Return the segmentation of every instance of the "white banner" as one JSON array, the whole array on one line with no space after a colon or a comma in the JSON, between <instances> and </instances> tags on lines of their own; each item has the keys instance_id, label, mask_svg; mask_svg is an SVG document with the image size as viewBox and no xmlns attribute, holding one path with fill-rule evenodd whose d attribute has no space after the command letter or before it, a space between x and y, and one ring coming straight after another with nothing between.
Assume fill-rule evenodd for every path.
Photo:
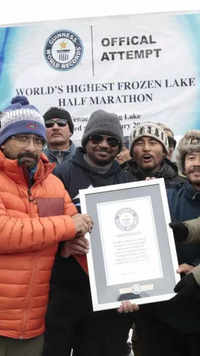
<instances>
[{"instance_id":1,"label":"white banner","mask_svg":"<svg viewBox=\"0 0 200 356\"><path fill-rule=\"evenodd\" d=\"M130 130L134 124L147 120L165 123L173 129L176 135L183 135L187 129L200 129L200 103L199 99L200 77L199 65L200 61L199 41L200 35L200 13L187 14L164 13L127 16L120 16L53 21L18 26L0 27L0 110L7 106L14 95L24 95L28 97L30 103L38 107L42 114L51 106L59 106L69 111L72 115L75 127L73 138L74 142L79 141L89 117L94 110L101 109L118 114L121 120L125 136L129 135Z\"/></svg>"}]
</instances>

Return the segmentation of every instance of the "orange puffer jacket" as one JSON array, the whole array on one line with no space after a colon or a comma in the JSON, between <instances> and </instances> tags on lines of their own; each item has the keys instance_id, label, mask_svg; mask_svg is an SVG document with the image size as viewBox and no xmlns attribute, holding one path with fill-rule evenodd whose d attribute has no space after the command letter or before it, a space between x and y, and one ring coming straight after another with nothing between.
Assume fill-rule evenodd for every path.
<instances>
[{"instance_id":1,"label":"orange puffer jacket","mask_svg":"<svg viewBox=\"0 0 200 356\"><path fill-rule=\"evenodd\" d=\"M74 238L75 234L75 227L71 216L78 213L63 185L61 181L51 173L54 165L48 162L45 156L42 154L38 166L33 186L29 189L22 168L18 166L17 161L7 159L0 150L0 335L15 338L26 339L38 336L44 332L44 322L48 298L50 276L55 254L57 250L58 242ZM39 201L46 201L47 210L40 215L40 210ZM51 215L50 211L55 211L55 205L62 206L61 215L57 213Z\"/></svg>"}]
</instances>

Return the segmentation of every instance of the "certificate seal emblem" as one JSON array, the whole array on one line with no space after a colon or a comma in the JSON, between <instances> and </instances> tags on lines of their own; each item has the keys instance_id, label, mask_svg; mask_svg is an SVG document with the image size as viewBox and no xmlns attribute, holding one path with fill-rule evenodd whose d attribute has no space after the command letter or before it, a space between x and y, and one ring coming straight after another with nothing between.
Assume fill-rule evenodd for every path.
<instances>
[{"instance_id":1,"label":"certificate seal emblem","mask_svg":"<svg viewBox=\"0 0 200 356\"><path fill-rule=\"evenodd\" d=\"M82 42L77 34L71 31L67 30L60 30L50 35L45 45L44 52L45 59L47 60L48 64L56 70L66 71L71 69L75 67L80 61L83 53L83 47Z\"/></svg>"},{"instance_id":2,"label":"certificate seal emblem","mask_svg":"<svg viewBox=\"0 0 200 356\"><path fill-rule=\"evenodd\" d=\"M115 216L115 223L117 227L118 228L122 231L130 231L134 229L138 224L139 223L139 219L138 215L134 209L130 208L123 208L119 210L118 210Z\"/></svg>"}]
</instances>

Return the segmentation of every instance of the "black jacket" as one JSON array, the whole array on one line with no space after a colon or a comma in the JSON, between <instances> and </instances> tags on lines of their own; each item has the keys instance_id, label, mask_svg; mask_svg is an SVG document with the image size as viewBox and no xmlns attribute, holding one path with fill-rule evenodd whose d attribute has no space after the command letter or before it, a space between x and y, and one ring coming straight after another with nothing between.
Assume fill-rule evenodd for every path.
<instances>
[{"instance_id":1,"label":"black jacket","mask_svg":"<svg viewBox=\"0 0 200 356\"><path fill-rule=\"evenodd\" d=\"M178 170L176 165L177 164L167 159L164 159L160 169L157 171L151 174L147 173L139 167L133 158L122 165L122 169L128 172L132 177L132 181L145 180L146 178L147 177L164 178L166 186L167 187L173 186L177 184L185 181L185 178L182 177L178 175Z\"/></svg>"},{"instance_id":2,"label":"black jacket","mask_svg":"<svg viewBox=\"0 0 200 356\"><path fill-rule=\"evenodd\" d=\"M125 183L131 180L128 173L123 171L117 161L114 160L110 169L104 174L97 173L96 169L88 165L84 158L84 152L80 146L71 160L60 165L57 165L54 171L54 174L61 179L64 185L71 197L78 210L80 211L79 189L84 189L90 186L96 187L121 183ZM71 288L80 290L80 286L85 291L89 290L89 282L88 277L74 257L65 258L61 257L58 252L52 274L52 283L60 286L67 287L71 286Z\"/></svg>"},{"instance_id":3,"label":"black jacket","mask_svg":"<svg viewBox=\"0 0 200 356\"><path fill-rule=\"evenodd\" d=\"M116 184L130 182L131 178L129 172L123 171L117 161L114 160L112 165L110 169L106 173L102 174L98 173L95 168L88 165L83 156L84 152L81 147L77 148L77 149L75 154L70 161L64 163L56 167L54 171L55 175L60 178L68 191L74 203L80 211L79 194L79 189L84 189L90 186L96 187Z\"/></svg>"},{"instance_id":4,"label":"black jacket","mask_svg":"<svg viewBox=\"0 0 200 356\"><path fill-rule=\"evenodd\" d=\"M154 325L156 325L156 320L170 326L173 329L183 334L196 334L200 335L200 293L195 293L197 294L189 297L181 297L179 300L173 299L162 302L141 306L141 316L138 312L138 319L148 315L154 320ZM191 184L186 179L184 184L179 184L167 190L169 206L172 219L182 221L195 218L199 216L200 206L200 192L194 190ZM198 264L200 263L200 243L176 243L176 247L179 263ZM140 323L139 319L137 323Z\"/></svg>"}]
</instances>

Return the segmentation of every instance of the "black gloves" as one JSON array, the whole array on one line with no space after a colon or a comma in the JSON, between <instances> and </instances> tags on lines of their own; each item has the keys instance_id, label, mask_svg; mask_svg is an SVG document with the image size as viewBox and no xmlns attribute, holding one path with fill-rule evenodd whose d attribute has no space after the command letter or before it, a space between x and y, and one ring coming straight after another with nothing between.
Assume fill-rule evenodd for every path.
<instances>
[{"instance_id":1,"label":"black gloves","mask_svg":"<svg viewBox=\"0 0 200 356\"><path fill-rule=\"evenodd\" d=\"M179 281L176 285L174 289L175 292L179 294L172 299L177 299L180 297L188 297L193 296L198 297L198 296L200 293L200 288L195 279L192 273L189 273Z\"/></svg>"},{"instance_id":2,"label":"black gloves","mask_svg":"<svg viewBox=\"0 0 200 356\"><path fill-rule=\"evenodd\" d=\"M174 235L175 241L180 242L182 242L186 240L189 232L187 227L185 226L183 222L175 221L168 224L172 228Z\"/></svg>"}]
</instances>

